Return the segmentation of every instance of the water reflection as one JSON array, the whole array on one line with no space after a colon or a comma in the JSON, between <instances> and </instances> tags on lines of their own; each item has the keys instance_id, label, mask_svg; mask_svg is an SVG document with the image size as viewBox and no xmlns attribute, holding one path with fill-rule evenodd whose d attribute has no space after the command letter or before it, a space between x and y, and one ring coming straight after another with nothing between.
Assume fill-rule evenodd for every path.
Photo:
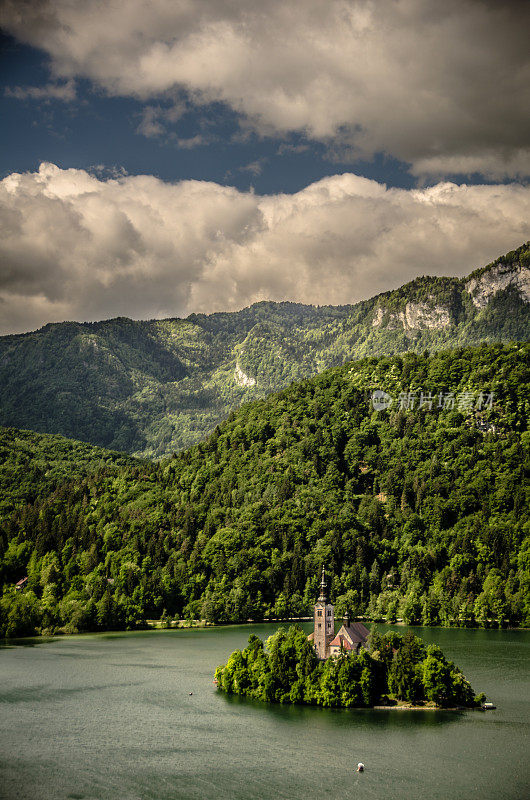
<instances>
[{"instance_id":1,"label":"water reflection","mask_svg":"<svg viewBox=\"0 0 530 800\"><path fill-rule=\"evenodd\" d=\"M79 695L83 695L89 692L101 692L108 689L130 687L142 685L143 681L132 682L129 681L120 683L105 683L94 685L82 685L74 687L60 686L62 687L53 688L46 684L36 685L26 688L21 687L10 689L4 688L0 689L0 703L32 703L61 701L69 697Z\"/></svg>"},{"instance_id":2,"label":"water reflection","mask_svg":"<svg viewBox=\"0 0 530 800\"><path fill-rule=\"evenodd\" d=\"M461 710L452 711L436 710L404 710L357 708L344 709L274 703L268 703L250 698L218 692L217 694L227 706L271 715L280 722L304 726L315 721L320 725L335 727L348 727L377 726L381 728L410 728L413 724L422 727L436 726L458 722L466 715L480 712Z\"/></svg>"},{"instance_id":3,"label":"water reflection","mask_svg":"<svg viewBox=\"0 0 530 800\"><path fill-rule=\"evenodd\" d=\"M10 649L18 647L33 647L50 643L62 637L46 636L41 636L39 637L32 637L12 639L0 639L0 649Z\"/></svg>"}]
</instances>

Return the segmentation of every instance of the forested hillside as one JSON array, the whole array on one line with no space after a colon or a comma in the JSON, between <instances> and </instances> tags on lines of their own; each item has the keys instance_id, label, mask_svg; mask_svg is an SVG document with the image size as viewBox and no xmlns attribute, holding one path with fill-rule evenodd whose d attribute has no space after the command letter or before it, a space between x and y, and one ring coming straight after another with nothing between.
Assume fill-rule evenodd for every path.
<instances>
[{"instance_id":1,"label":"forested hillside","mask_svg":"<svg viewBox=\"0 0 530 800\"><path fill-rule=\"evenodd\" d=\"M36 490L34 500L5 512L1 524L2 579L1 626L4 632L18 634L39 630L74 630L131 627L164 613L221 622L306 613L315 600L317 573L324 562L333 575L331 593L338 610L392 620L401 615L409 623L467 625L530 624L529 415L530 344L511 344L367 359L332 370L239 409L203 443L160 464L111 465L92 475L67 482L47 496ZM375 412L369 398L375 389L385 390L393 401L388 409ZM24 592L15 592L14 583L27 574L30 580Z\"/></svg>"},{"instance_id":2,"label":"forested hillside","mask_svg":"<svg viewBox=\"0 0 530 800\"><path fill-rule=\"evenodd\" d=\"M0 519L5 518L18 506L34 502L39 498L44 498L61 485L76 479L80 479L110 467L118 468L136 463L136 459L124 453L114 452L68 439L58 435L43 435L29 431L0 427Z\"/></svg>"},{"instance_id":3,"label":"forested hillside","mask_svg":"<svg viewBox=\"0 0 530 800\"><path fill-rule=\"evenodd\" d=\"M496 341L528 340L530 333L530 249L527 244L464 279L422 277L399 289L351 306L317 307L288 303L261 302L239 312L191 316L186 319L138 322L124 318L85 324L72 322L47 325L37 332L0 338L0 424L61 435L151 458L159 458L202 440L235 407L327 369L364 356L440 349Z\"/></svg>"}]
</instances>

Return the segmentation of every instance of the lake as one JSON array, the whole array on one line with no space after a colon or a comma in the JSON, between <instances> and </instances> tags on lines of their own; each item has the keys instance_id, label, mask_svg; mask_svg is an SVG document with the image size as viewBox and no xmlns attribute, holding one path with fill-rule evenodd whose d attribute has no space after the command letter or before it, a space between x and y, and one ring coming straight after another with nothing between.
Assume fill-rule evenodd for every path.
<instances>
[{"instance_id":1,"label":"lake","mask_svg":"<svg viewBox=\"0 0 530 800\"><path fill-rule=\"evenodd\" d=\"M497 706L497 711L434 712L349 710L272 706L228 697L216 691L212 681L214 670L236 648L243 648L251 631L264 638L276 630L276 625L248 625L222 628L87 635L12 643L0 648L0 797L11 799L128 800L259 800L360 797L381 800L472 800L520 800L530 797L529 736L530 722L530 631L497 631L427 628L411 628L428 643L436 642L462 669L476 691L484 691ZM356 774L357 761L363 761L367 772Z\"/></svg>"}]
</instances>

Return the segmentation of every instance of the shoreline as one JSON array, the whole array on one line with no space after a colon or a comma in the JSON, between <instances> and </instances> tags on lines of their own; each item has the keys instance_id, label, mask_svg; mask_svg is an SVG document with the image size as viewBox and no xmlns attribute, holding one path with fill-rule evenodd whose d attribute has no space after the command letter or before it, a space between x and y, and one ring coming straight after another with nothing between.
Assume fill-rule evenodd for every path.
<instances>
[{"instance_id":1,"label":"shoreline","mask_svg":"<svg viewBox=\"0 0 530 800\"><path fill-rule=\"evenodd\" d=\"M333 706L330 708L337 708L345 710L378 711L389 711L393 710L398 711L455 711L476 710L480 707L467 707L463 706L451 707L445 707L430 704L426 705L385 705L367 706L351 706L347 708L344 706L337 707ZM305 703L292 703L292 705L303 707L316 707L311 704ZM219 687L218 682L214 677L213 683L217 690L224 693L224 690ZM270 705L279 705L274 702L260 701Z\"/></svg>"},{"instance_id":2,"label":"shoreline","mask_svg":"<svg viewBox=\"0 0 530 800\"><path fill-rule=\"evenodd\" d=\"M291 617L286 619L270 618L260 620L248 619L242 622L228 622L214 623L203 620L195 620L189 625L184 619L166 626L169 629L211 627L221 628L231 626L244 626L252 624L286 624L310 622L314 619L311 615L303 617ZM353 621L360 621L368 625L390 625L398 627L420 628L450 630L458 630L505 631L530 630L530 627L520 625L516 626L492 627L451 625L447 626L439 625L409 625L400 619L394 622L389 622L385 620L374 620L361 616L355 616ZM145 620L149 629L162 629L161 620Z\"/></svg>"},{"instance_id":3,"label":"shoreline","mask_svg":"<svg viewBox=\"0 0 530 800\"><path fill-rule=\"evenodd\" d=\"M405 706L401 705L389 706L381 705L372 707L368 710L387 711L451 711L474 710L476 709L473 707L445 707L433 705L419 706Z\"/></svg>"},{"instance_id":4,"label":"shoreline","mask_svg":"<svg viewBox=\"0 0 530 800\"><path fill-rule=\"evenodd\" d=\"M212 623L205 620L194 620L190 623L184 620L165 622L161 620L146 620L146 625L128 629L85 630L73 632L59 630L54 632L46 631L19 637L0 638L0 642L7 643L31 639L50 638L58 638L98 634L111 634L154 631L169 631L224 628L229 627L242 627L250 625L287 624L310 622L313 618L308 616L285 619L247 620L243 622ZM509 626L502 628L486 628L475 626L450 626L432 625L428 626L416 625L407 626L404 622L400 621L389 623L383 620L368 620L364 617L354 618L371 625L393 625L397 627L401 627L449 630L502 631L510 632L530 630L527 626ZM417 710L426 710L420 706ZM410 710L408 706L402 710ZM392 708L383 706L383 709Z\"/></svg>"}]
</instances>

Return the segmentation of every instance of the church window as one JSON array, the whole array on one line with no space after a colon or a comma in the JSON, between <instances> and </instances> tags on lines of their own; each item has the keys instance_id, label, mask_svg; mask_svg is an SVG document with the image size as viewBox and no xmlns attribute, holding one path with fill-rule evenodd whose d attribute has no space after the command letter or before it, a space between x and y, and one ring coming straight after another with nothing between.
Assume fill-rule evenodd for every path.
<instances>
[{"instance_id":1,"label":"church window","mask_svg":"<svg viewBox=\"0 0 530 800\"><path fill-rule=\"evenodd\" d=\"M322 615L322 611L320 610L318 610L317 615L319 617L323 616Z\"/></svg>"}]
</instances>

